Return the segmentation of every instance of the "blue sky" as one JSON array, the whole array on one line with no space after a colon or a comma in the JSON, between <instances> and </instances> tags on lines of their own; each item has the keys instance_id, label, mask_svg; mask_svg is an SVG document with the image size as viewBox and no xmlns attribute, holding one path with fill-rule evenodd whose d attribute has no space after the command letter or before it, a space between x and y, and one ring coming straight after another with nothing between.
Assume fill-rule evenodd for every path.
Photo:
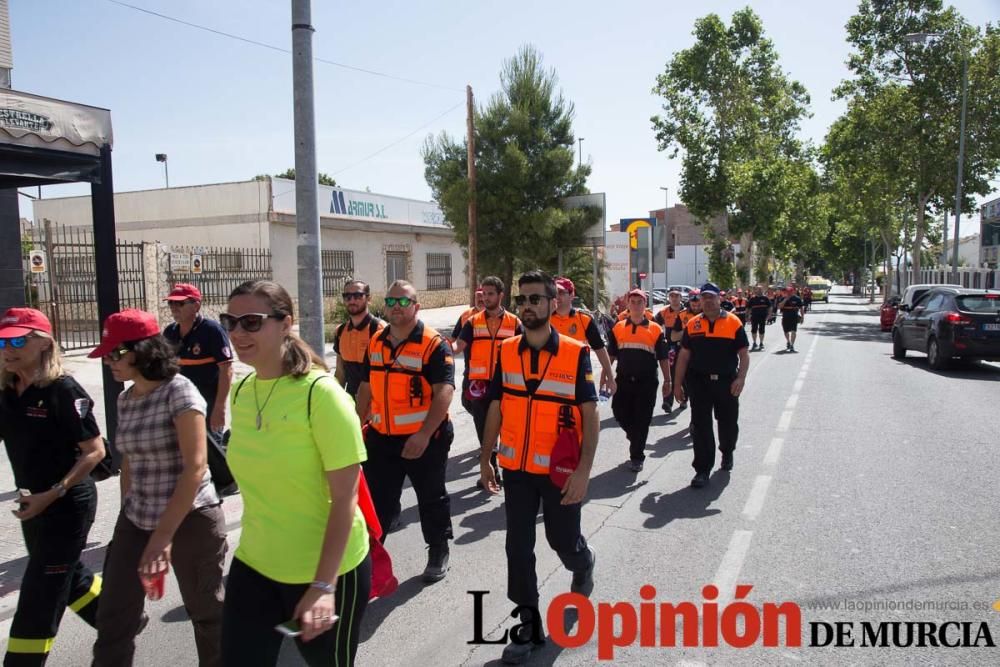
<instances>
[{"instance_id":1,"label":"blue sky","mask_svg":"<svg viewBox=\"0 0 1000 667\"><path fill-rule=\"evenodd\" d=\"M418 148L429 132L465 132L464 87L470 83L481 102L497 91L500 64L526 42L535 45L558 74L562 90L576 108L575 132L583 141L583 159L593 165L590 190L607 193L609 223L663 206L665 185L675 204L680 163L657 151L649 119L660 107L650 88L672 53L691 44L693 22L711 11L727 19L748 2L610 1L541 2L534 0L328 2L313 1L314 56L440 86L417 85L320 63L315 64L318 164L343 186L401 196L430 199ZM102 0L10 0L15 89L111 109L114 131L114 175L116 191L162 187L163 171L153 154L168 153L171 186L245 180L259 173L277 173L294 164L290 55L190 28ZM812 117L802 123L802 135L818 143L844 106L831 99L831 89L847 75L844 25L857 6L852 0L750 2L780 54L782 68L810 91ZM279 47L290 48L290 0L127 0L130 4ZM1000 18L1000 0L962 0L953 4L977 26ZM87 192L80 185L43 188L44 197ZM962 225L963 235L979 229L977 219ZM30 216L30 203L22 196L22 215ZM414 133L371 159L364 158Z\"/></svg>"}]
</instances>

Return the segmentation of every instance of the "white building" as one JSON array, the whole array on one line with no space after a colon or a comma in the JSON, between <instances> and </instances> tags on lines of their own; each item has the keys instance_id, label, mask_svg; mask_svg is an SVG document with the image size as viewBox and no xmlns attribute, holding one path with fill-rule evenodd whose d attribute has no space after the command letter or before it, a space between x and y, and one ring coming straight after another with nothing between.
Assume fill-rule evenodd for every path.
<instances>
[{"instance_id":1,"label":"white building","mask_svg":"<svg viewBox=\"0 0 1000 667\"><path fill-rule=\"evenodd\" d=\"M334 262L340 271L369 283L374 293L384 292L389 284L399 278L411 281L420 293L435 292L434 305L455 304L467 301L466 264L461 250L436 203L326 186L319 186L318 192L324 267ZM196 250L202 247L257 248L269 249L274 280L285 286L294 297L297 293L297 257L295 215L295 181L277 178L261 180L115 193L116 233L121 240L154 242ZM34 203L35 225L46 219L64 226L91 226L90 197L70 197L39 200ZM338 296L342 285L333 285L325 290L327 298Z\"/></svg>"},{"instance_id":2,"label":"white building","mask_svg":"<svg viewBox=\"0 0 1000 667\"><path fill-rule=\"evenodd\" d=\"M979 267L981 259L980 242L980 236L978 233L959 238L959 266L963 266L973 268ZM953 252L953 239L950 237L944 240L942 253L940 258L940 265L945 266L950 266L952 262Z\"/></svg>"}]
</instances>

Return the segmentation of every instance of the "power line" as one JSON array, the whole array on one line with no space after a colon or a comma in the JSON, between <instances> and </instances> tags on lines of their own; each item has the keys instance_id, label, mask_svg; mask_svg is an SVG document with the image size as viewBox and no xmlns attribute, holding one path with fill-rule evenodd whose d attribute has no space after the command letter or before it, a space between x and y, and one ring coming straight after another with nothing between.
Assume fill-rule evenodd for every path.
<instances>
[{"instance_id":1,"label":"power line","mask_svg":"<svg viewBox=\"0 0 1000 667\"><path fill-rule=\"evenodd\" d=\"M464 101L453 106L429 121L399 139L354 163L339 170L330 175L335 176L351 169L395 146L401 143L412 136L458 108L465 105Z\"/></svg>"},{"instance_id":2,"label":"power line","mask_svg":"<svg viewBox=\"0 0 1000 667\"><path fill-rule=\"evenodd\" d=\"M291 54L291 50L231 33L219 30L167 15L117 0L106 0L116 5L189 27L282 53ZM406 78L317 57L313 61L349 70L402 82L447 90L454 92L461 92L465 90L435 83Z\"/></svg>"}]
</instances>

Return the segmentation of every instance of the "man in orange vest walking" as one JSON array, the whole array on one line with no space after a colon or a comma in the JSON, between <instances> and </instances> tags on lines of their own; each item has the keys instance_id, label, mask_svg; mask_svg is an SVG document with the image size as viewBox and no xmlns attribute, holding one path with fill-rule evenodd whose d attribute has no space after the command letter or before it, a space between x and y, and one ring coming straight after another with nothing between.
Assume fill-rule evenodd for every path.
<instances>
[{"instance_id":1,"label":"man in orange vest walking","mask_svg":"<svg viewBox=\"0 0 1000 667\"><path fill-rule=\"evenodd\" d=\"M610 358L603 338L593 317L572 307L572 302L575 295L575 286L569 278L562 277L554 279L557 289L557 307L550 319L551 325L562 335L568 336L589 346L596 354L602 370L599 386L602 391L606 390L608 395L614 394L616 388Z\"/></svg>"},{"instance_id":2,"label":"man in orange vest walking","mask_svg":"<svg viewBox=\"0 0 1000 667\"><path fill-rule=\"evenodd\" d=\"M646 317L646 301L644 292L635 288L628 295L628 317L618 322L609 335L609 353L616 362L616 374L617 390L612 401L612 410L616 420L624 430L630 445L630 458L628 464L632 472L640 472L644 466L646 441L656 401L657 378L657 365L663 374L662 395L664 402L672 392L671 375L668 363L669 349L661 327Z\"/></svg>"},{"instance_id":3,"label":"man in orange vest walking","mask_svg":"<svg viewBox=\"0 0 1000 667\"><path fill-rule=\"evenodd\" d=\"M586 495L600 428L596 405L597 400L588 348L579 342L557 333L548 322L555 307L556 289L552 278L540 271L531 271L519 277L519 294L516 299L527 332L504 342L489 392L490 403L480 460L481 479L491 494L500 491L490 457L494 441L499 443L499 464L503 468L506 522L507 595L516 604L521 623L511 631L511 643L503 650L503 663L522 663L543 640L534 550L537 515L541 507L547 540L571 575L570 591L588 596L592 593L595 554L581 532L581 504ZM579 457L572 470L559 457L566 442Z\"/></svg>"},{"instance_id":4,"label":"man in orange vest walking","mask_svg":"<svg viewBox=\"0 0 1000 667\"><path fill-rule=\"evenodd\" d=\"M482 443L486 415L489 408L487 393L499 353L499 347L503 340L521 334L523 330L520 320L501 305L505 289L503 281L497 276L489 276L483 279L480 288L483 294L484 310L475 314L467 321L459 335L455 348L456 353L465 353L465 369L462 386L462 405L473 418L479 443ZM493 464L496 469L496 457L494 453ZM479 479L476 486L482 488Z\"/></svg>"},{"instance_id":5,"label":"man in orange vest walking","mask_svg":"<svg viewBox=\"0 0 1000 667\"><path fill-rule=\"evenodd\" d=\"M451 344L455 346L458 340L459 335L464 327L465 323L473 316L479 312L482 312L485 308L482 289L477 289L475 293L475 301L474 305L463 312L459 317L448 339Z\"/></svg>"},{"instance_id":6,"label":"man in orange vest walking","mask_svg":"<svg viewBox=\"0 0 1000 667\"><path fill-rule=\"evenodd\" d=\"M390 286L385 302L389 325L371 339L357 397L357 411L360 417L370 417L365 441L368 457L363 467L381 526L391 526L398 510L404 478L408 477L416 494L423 536L429 547L428 561L422 577L425 582L439 581L445 577L449 561L449 540L453 537L448 494L445 487L446 466L454 432L448 413L454 391L454 363L450 346L440 334L418 320L419 305L415 288L407 281L397 280Z\"/></svg>"}]
</instances>

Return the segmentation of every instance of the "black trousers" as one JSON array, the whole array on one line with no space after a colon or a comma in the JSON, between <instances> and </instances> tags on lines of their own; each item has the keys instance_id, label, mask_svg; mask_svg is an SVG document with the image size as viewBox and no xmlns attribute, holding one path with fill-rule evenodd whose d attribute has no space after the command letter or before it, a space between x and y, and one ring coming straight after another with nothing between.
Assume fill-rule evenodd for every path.
<instances>
[{"instance_id":1,"label":"black trousers","mask_svg":"<svg viewBox=\"0 0 1000 667\"><path fill-rule=\"evenodd\" d=\"M222 626L222 664L227 667L270 667L277 664L283 637L274 627L291 619L296 607L308 588L309 584L289 584L272 580L237 559L233 559L228 576ZM354 664L362 619L368 603L371 583L371 560L369 555L354 569L338 577L334 598L335 614L341 618L330 629L309 642L296 638L296 645L305 663L311 667L348 667Z\"/></svg>"},{"instance_id":2,"label":"black trousers","mask_svg":"<svg viewBox=\"0 0 1000 667\"><path fill-rule=\"evenodd\" d=\"M3 663L5 667L37 666L45 664L67 605L90 625L96 627L96 616L99 603L102 580L79 561L95 516L97 497L95 484L89 479L72 488L69 495L57 501L38 517L20 523L28 556L28 563L21 583L17 606L12 622L6 655Z\"/></svg>"},{"instance_id":3,"label":"black trousers","mask_svg":"<svg viewBox=\"0 0 1000 667\"><path fill-rule=\"evenodd\" d=\"M714 466L716 441L712 421L713 413L718 424L719 438L719 450L725 454L734 452L737 442L739 430L738 423L739 399L731 394L731 384L734 378L730 376L722 376L717 380L711 380L710 376L693 373L687 373L687 380L691 406L692 432L694 455L693 466L698 473L709 473Z\"/></svg>"},{"instance_id":4,"label":"black trousers","mask_svg":"<svg viewBox=\"0 0 1000 667\"><path fill-rule=\"evenodd\" d=\"M562 494L547 476L507 469L503 470L506 523L506 546L508 585L508 597L514 604L538 608L538 593L535 552L537 515L541 507L548 544L558 555L564 566L572 572L583 572L592 565L592 556L581 530L581 503L561 506Z\"/></svg>"},{"instance_id":5,"label":"black trousers","mask_svg":"<svg viewBox=\"0 0 1000 667\"><path fill-rule=\"evenodd\" d=\"M367 429L366 444L368 460L362 463L377 515L382 526L387 529L399 512L402 489L405 478L409 478L417 497L418 508L424 540L428 545L444 543L453 538L450 510L450 500L445 487L447 461L454 434L452 422L446 421L434 434L422 456L417 459L403 459L400 454L408 436L384 436L372 428Z\"/></svg>"},{"instance_id":6,"label":"black trousers","mask_svg":"<svg viewBox=\"0 0 1000 667\"><path fill-rule=\"evenodd\" d=\"M612 399L612 407L613 415L625 432L630 446L630 461L644 461L646 442L656 402L658 382L655 376L650 379L634 380L626 376L616 377L617 389Z\"/></svg>"}]
</instances>

